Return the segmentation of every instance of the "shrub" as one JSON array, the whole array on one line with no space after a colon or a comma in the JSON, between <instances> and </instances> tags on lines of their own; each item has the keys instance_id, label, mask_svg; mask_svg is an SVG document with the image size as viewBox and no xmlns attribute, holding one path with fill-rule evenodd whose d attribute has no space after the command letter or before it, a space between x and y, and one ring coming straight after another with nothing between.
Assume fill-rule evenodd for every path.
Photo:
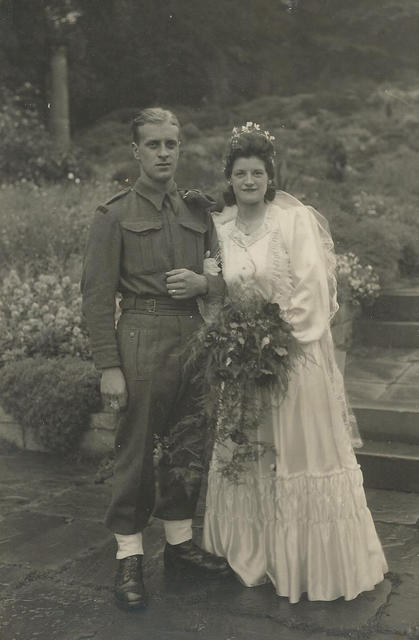
<instances>
[{"instance_id":1,"label":"shrub","mask_svg":"<svg viewBox=\"0 0 419 640\"><path fill-rule=\"evenodd\" d=\"M398 231L390 221L383 219L377 220L373 218L367 218L360 220L355 220L351 228L346 231L346 247L358 256L362 263L368 263L380 273L381 280L385 285L398 277L399 273L399 261L402 255L402 245L400 236Z\"/></svg>"},{"instance_id":2,"label":"shrub","mask_svg":"<svg viewBox=\"0 0 419 640\"><path fill-rule=\"evenodd\" d=\"M76 451L83 433L89 423L90 414L99 410L101 406L98 377L93 365L71 357L58 359L31 358L7 364L0 371L0 402L4 409L13 416L24 429L32 428L38 440L47 450L61 454L69 454Z\"/></svg>"},{"instance_id":3,"label":"shrub","mask_svg":"<svg viewBox=\"0 0 419 640\"><path fill-rule=\"evenodd\" d=\"M137 162L133 159L131 160L127 160L119 164L116 170L112 174L112 180L120 185L120 188L124 188L126 186L131 186L135 183L138 178L139 174L139 167Z\"/></svg>"},{"instance_id":4,"label":"shrub","mask_svg":"<svg viewBox=\"0 0 419 640\"><path fill-rule=\"evenodd\" d=\"M70 355L85 359L90 357L87 334L82 322L81 309L81 298L78 285L72 283L69 277L62 277L55 275L44 275L24 281L12 270L4 280L0 289L0 363L35 356L52 357Z\"/></svg>"},{"instance_id":5,"label":"shrub","mask_svg":"<svg viewBox=\"0 0 419 640\"><path fill-rule=\"evenodd\" d=\"M345 183L313 181L313 184L304 181L305 201L313 204L328 218L337 253L352 251L359 257L362 263L371 264L380 276L381 285L385 286L396 280L400 275L413 274L419 272L419 227L414 201L384 195L378 191L370 193L358 186L353 179L349 178Z\"/></svg>"},{"instance_id":6,"label":"shrub","mask_svg":"<svg viewBox=\"0 0 419 640\"><path fill-rule=\"evenodd\" d=\"M69 261L74 261L74 256L81 256L84 250L91 218L98 204L106 201L120 186L110 183L95 183L91 182L76 184L74 180L68 180L64 183L40 187L28 181L17 185L4 185L0 190L0 271L14 269L20 273L35 276L41 273L68 273L67 265Z\"/></svg>"},{"instance_id":7,"label":"shrub","mask_svg":"<svg viewBox=\"0 0 419 640\"><path fill-rule=\"evenodd\" d=\"M200 137L201 133L198 127L192 122L189 122L182 126L182 136L183 136L187 139L195 139Z\"/></svg>"},{"instance_id":8,"label":"shrub","mask_svg":"<svg viewBox=\"0 0 419 640\"><path fill-rule=\"evenodd\" d=\"M0 91L0 99L3 106L0 110L0 137L2 141L2 153L0 157L0 178L5 182L14 183L22 179L32 180L38 184L45 180L54 182L67 178L68 174L73 174L77 179L90 177L92 173L91 167L78 149L74 147L69 152L61 153L56 150L52 139L45 127L37 109L37 93L30 83L26 83L18 93L14 94L4 87Z\"/></svg>"},{"instance_id":9,"label":"shrub","mask_svg":"<svg viewBox=\"0 0 419 640\"><path fill-rule=\"evenodd\" d=\"M76 138L80 146L90 157L94 156L101 160L107 157L110 151L116 147L123 147L126 151L128 157L131 139L130 125L126 122L122 122L112 118L114 114L113 112L109 117L98 122L82 135Z\"/></svg>"}]
</instances>

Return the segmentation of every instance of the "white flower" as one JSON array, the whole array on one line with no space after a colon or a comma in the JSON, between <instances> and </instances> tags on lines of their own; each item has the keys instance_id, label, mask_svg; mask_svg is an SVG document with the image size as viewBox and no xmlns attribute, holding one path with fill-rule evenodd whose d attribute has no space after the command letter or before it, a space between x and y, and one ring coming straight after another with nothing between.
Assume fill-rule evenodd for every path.
<instances>
[{"instance_id":1,"label":"white flower","mask_svg":"<svg viewBox=\"0 0 419 640\"><path fill-rule=\"evenodd\" d=\"M271 341L269 336L265 336L262 340L261 347L262 349L266 346L270 344Z\"/></svg>"},{"instance_id":2,"label":"white flower","mask_svg":"<svg viewBox=\"0 0 419 640\"><path fill-rule=\"evenodd\" d=\"M75 177L73 173L71 172L69 172L67 177L68 177L69 180L74 180Z\"/></svg>"},{"instance_id":3,"label":"white flower","mask_svg":"<svg viewBox=\"0 0 419 640\"><path fill-rule=\"evenodd\" d=\"M74 25L77 21L78 19L81 15L81 13L77 11L70 11L62 20L62 22L66 22L69 24Z\"/></svg>"}]
</instances>

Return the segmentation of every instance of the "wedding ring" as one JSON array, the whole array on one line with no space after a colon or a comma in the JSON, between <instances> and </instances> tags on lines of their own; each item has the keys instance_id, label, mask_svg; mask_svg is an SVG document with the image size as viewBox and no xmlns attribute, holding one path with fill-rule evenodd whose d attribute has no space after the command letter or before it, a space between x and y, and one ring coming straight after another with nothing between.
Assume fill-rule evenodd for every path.
<instances>
[{"instance_id":1,"label":"wedding ring","mask_svg":"<svg viewBox=\"0 0 419 640\"><path fill-rule=\"evenodd\" d=\"M172 289L173 290L170 290L171 295L172 294L176 293L176 290Z\"/></svg>"}]
</instances>

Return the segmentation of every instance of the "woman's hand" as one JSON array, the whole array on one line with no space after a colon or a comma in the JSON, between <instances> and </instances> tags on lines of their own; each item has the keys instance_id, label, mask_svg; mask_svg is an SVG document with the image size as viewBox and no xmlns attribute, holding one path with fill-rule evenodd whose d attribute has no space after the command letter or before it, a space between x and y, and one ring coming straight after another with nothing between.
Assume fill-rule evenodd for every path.
<instances>
[{"instance_id":1,"label":"woman's hand","mask_svg":"<svg viewBox=\"0 0 419 640\"><path fill-rule=\"evenodd\" d=\"M209 275L216 276L220 273L221 270L216 259L211 257L209 251L207 251L203 262L203 271L205 275Z\"/></svg>"}]
</instances>

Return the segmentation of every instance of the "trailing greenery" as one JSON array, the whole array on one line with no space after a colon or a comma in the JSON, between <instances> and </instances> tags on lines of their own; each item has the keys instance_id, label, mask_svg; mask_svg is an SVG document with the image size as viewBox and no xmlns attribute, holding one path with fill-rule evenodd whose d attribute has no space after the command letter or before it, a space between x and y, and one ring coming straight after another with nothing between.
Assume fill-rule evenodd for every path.
<instances>
[{"instance_id":1,"label":"trailing greenery","mask_svg":"<svg viewBox=\"0 0 419 640\"><path fill-rule=\"evenodd\" d=\"M82 434L88 426L91 413L101 410L101 402L98 375L92 364L73 357L67 357L59 359L31 358L7 364L0 369L0 403L5 410L12 415L24 429L33 429L36 437L47 450L63 455L74 453L79 445Z\"/></svg>"},{"instance_id":2,"label":"trailing greenery","mask_svg":"<svg viewBox=\"0 0 419 640\"><path fill-rule=\"evenodd\" d=\"M273 389L280 397L288 389L288 379L297 359L303 357L303 353L292 333L292 327L281 318L279 304L264 301L263 297L258 297L250 285L233 299L227 299L222 307L209 324L205 324L192 339L189 346L190 353L188 363L196 369L203 386L203 409L214 430L212 439L218 447L218 470L233 482L240 482L243 473L251 462L258 460L272 445L256 438L263 410L263 390Z\"/></svg>"}]
</instances>

